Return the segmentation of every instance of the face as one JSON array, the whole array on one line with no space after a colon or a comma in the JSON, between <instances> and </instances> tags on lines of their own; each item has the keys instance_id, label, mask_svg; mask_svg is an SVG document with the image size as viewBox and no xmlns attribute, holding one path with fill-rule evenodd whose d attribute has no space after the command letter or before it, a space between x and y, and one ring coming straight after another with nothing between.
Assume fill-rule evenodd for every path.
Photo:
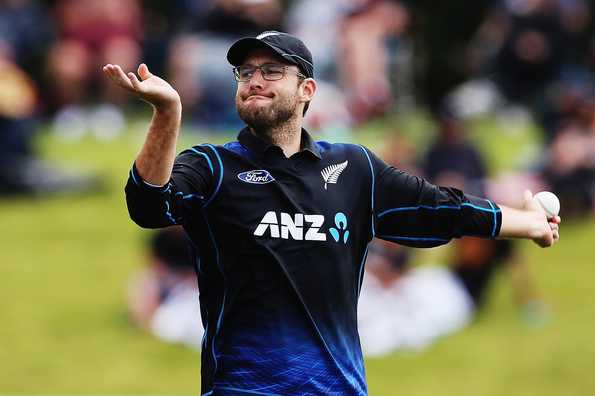
<instances>
[{"instance_id":1,"label":"face","mask_svg":"<svg viewBox=\"0 0 595 396\"><path fill-rule=\"evenodd\" d=\"M266 80L262 77L261 70L256 70L248 82L237 82L236 105L239 117L256 131L275 128L299 116L301 109L300 103L304 102L303 82L298 76L299 69L294 65L290 65L281 61L268 50L253 51L245 60L243 64L258 66L269 63L282 64L289 66L283 78L273 81Z\"/></svg>"}]
</instances>

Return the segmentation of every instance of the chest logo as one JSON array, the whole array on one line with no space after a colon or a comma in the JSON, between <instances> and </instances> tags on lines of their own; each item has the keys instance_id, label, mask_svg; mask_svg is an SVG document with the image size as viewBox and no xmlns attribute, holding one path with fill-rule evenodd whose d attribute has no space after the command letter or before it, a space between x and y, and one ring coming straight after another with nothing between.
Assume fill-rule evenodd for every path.
<instances>
[{"instance_id":1,"label":"chest logo","mask_svg":"<svg viewBox=\"0 0 595 396\"><path fill-rule=\"evenodd\" d=\"M330 165L326 167L321 171L321 175L324 181L324 185L325 191L327 188L327 184L336 184L340 175L346 168L348 164L348 161L342 162L342 163Z\"/></svg>"},{"instance_id":2,"label":"chest logo","mask_svg":"<svg viewBox=\"0 0 595 396\"><path fill-rule=\"evenodd\" d=\"M259 237L268 236L272 238L289 239L303 241L327 241L327 234L321 230L325 221L325 215L311 215L299 213L293 214L283 212L267 211L252 234ZM335 242L342 242L346 244L349 237L349 233L347 225L347 216L341 212L337 212L334 218L336 228L332 227L328 230Z\"/></svg>"},{"instance_id":3,"label":"chest logo","mask_svg":"<svg viewBox=\"0 0 595 396\"><path fill-rule=\"evenodd\" d=\"M268 211L264 216L254 232L254 236L262 236L268 231L272 238L277 238L298 240L321 241L326 241L326 234L319 231L325 220L324 215L307 215L298 213L293 216L287 213L280 212L280 222L276 212L272 211Z\"/></svg>"},{"instance_id":4,"label":"chest logo","mask_svg":"<svg viewBox=\"0 0 595 396\"><path fill-rule=\"evenodd\" d=\"M275 180L269 172L265 170L249 170L251 171L244 172L237 174L238 178L244 182L252 184L266 184L275 181Z\"/></svg>"}]
</instances>

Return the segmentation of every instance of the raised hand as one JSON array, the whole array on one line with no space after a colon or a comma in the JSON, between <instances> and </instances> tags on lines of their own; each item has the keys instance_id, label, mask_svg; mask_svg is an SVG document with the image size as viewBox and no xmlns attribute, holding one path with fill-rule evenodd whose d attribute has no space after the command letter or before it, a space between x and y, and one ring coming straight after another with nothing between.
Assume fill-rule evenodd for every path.
<instances>
[{"instance_id":1,"label":"raised hand","mask_svg":"<svg viewBox=\"0 0 595 396\"><path fill-rule=\"evenodd\" d=\"M558 216L554 216L548 219L544 210L534 197L531 191L527 190L524 193L524 200L523 209L533 213L536 218L535 226L530 230L529 235L532 240L538 245L542 247L549 247L559 240L559 225L562 219Z\"/></svg>"},{"instance_id":2,"label":"raised hand","mask_svg":"<svg viewBox=\"0 0 595 396\"><path fill-rule=\"evenodd\" d=\"M139 77L134 72L125 73L119 65L106 64L103 68L103 72L117 85L137 95L142 99L150 103L158 109L166 109L180 105L180 98L178 92L166 81L152 74L149 70L145 63L139 65L137 72Z\"/></svg>"}]
</instances>

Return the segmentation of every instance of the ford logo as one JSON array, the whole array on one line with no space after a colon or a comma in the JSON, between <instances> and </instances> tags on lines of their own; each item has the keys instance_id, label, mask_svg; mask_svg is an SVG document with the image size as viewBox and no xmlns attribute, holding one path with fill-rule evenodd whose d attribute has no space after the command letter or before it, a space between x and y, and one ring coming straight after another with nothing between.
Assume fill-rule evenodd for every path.
<instances>
[{"instance_id":1,"label":"ford logo","mask_svg":"<svg viewBox=\"0 0 595 396\"><path fill-rule=\"evenodd\" d=\"M275 180L268 171L264 170L250 170L252 171L242 172L237 175L239 179L245 182L253 184L266 184L271 182Z\"/></svg>"}]
</instances>

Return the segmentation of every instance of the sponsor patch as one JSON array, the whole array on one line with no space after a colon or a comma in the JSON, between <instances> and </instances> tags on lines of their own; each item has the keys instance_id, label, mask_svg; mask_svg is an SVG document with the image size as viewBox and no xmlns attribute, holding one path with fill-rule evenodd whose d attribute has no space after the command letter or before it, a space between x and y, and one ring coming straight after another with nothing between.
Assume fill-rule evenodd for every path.
<instances>
[{"instance_id":1,"label":"sponsor patch","mask_svg":"<svg viewBox=\"0 0 595 396\"><path fill-rule=\"evenodd\" d=\"M275 181L275 180L269 172L265 170L251 170L249 171L240 173L237 175L239 179L247 183L254 184L266 184Z\"/></svg>"}]
</instances>

